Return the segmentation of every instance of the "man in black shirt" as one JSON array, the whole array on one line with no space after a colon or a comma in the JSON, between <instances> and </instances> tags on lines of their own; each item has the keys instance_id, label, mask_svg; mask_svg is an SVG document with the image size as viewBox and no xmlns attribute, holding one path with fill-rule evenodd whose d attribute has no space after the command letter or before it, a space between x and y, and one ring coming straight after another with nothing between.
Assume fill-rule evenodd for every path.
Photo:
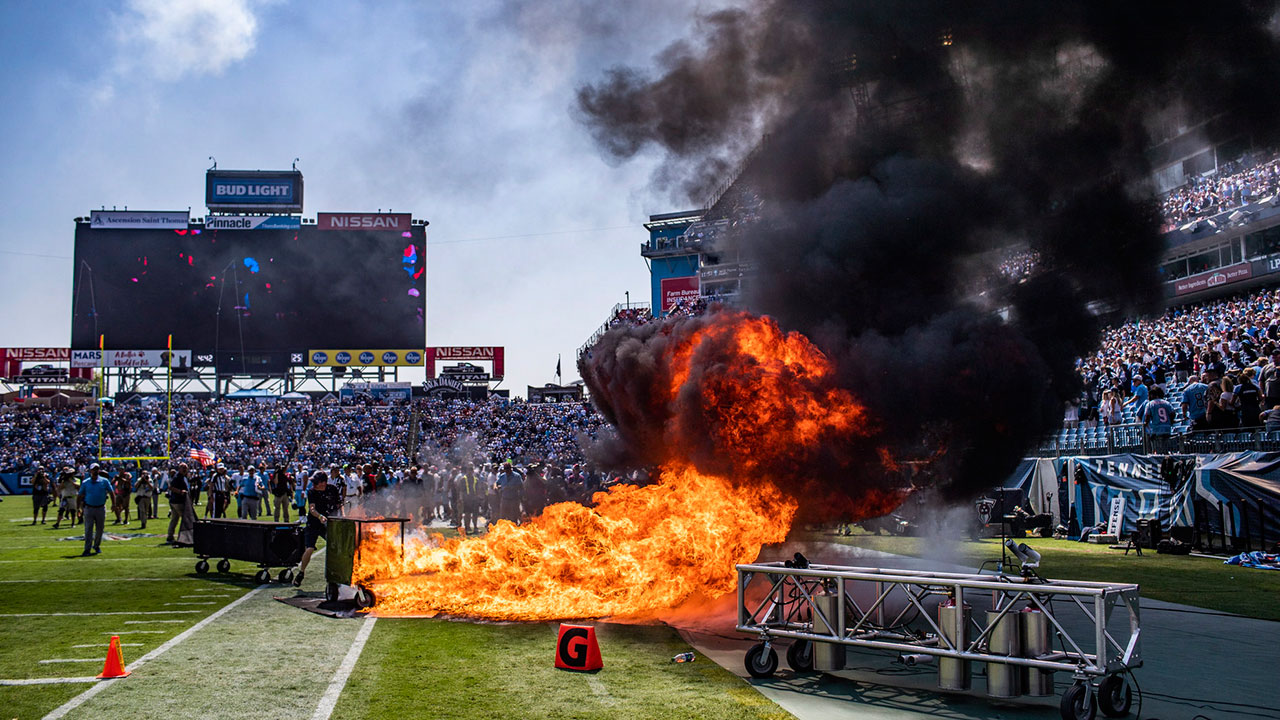
<instances>
[{"instance_id":1,"label":"man in black shirt","mask_svg":"<svg viewBox=\"0 0 1280 720\"><path fill-rule=\"evenodd\" d=\"M308 506L304 533L305 549L293 582L294 586L300 586L303 580L305 569L315 551L319 538L326 535L328 517L337 514L342 506L342 494L336 487L329 484L327 476L324 472L316 472L312 478L312 487L308 492Z\"/></svg>"}]
</instances>

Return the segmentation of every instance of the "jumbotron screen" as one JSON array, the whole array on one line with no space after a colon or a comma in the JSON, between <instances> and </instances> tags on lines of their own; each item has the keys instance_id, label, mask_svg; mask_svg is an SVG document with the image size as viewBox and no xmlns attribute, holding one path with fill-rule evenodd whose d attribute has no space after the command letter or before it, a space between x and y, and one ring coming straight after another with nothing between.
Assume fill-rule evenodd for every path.
<instances>
[{"instance_id":1,"label":"jumbotron screen","mask_svg":"<svg viewBox=\"0 0 1280 720\"><path fill-rule=\"evenodd\" d=\"M173 334L173 348L197 351L297 351L331 347L420 348L424 345L425 301L425 227L417 224L406 231L366 230L321 230L313 224L294 229L211 230L193 226L185 230L137 229L92 229L88 223L76 223L71 348L95 349L102 334L107 349L163 349L167 335Z\"/></svg>"}]
</instances>

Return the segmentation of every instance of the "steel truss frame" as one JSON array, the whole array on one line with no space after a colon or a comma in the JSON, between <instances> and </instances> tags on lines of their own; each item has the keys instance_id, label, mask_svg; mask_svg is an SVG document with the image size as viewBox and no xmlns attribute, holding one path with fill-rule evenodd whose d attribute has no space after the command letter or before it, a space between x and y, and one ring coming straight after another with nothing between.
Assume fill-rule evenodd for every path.
<instances>
[{"instance_id":1,"label":"steel truss frame","mask_svg":"<svg viewBox=\"0 0 1280 720\"><path fill-rule=\"evenodd\" d=\"M781 563L738 564L737 631L758 634L766 646L779 637L991 663L1004 664L1071 673L1078 679L1119 674L1141 666L1139 586L1128 584L1051 580L1002 575L980 575L821 565L793 569ZM1043 612L1060 641L1062 649L1033 658L988 653L988 639L1000 619L1026 606ZM954 626L945 630L927 608L926 598L942 596L965 608L966 598L991 597L996 616L987 621L984 613L973 613L967 624L964 613L953 613ZM1070 612L1077 610L1090 622L1089 638L1068 629L1066 618L1054 601ZM1128 636L1114 637L1107 624L1117 606L1128 612ZM855 600L852 589L860 584L869 585L876 600L865 608ZM833 618L814 601L816 597L835 595L836 609ZM886 600L903 599L907 605L886 623ZM750 586L769 584L763 600L755 601ZM904 620L910 610L918 611L914 617Z\"/></svg>"}]
</instances>

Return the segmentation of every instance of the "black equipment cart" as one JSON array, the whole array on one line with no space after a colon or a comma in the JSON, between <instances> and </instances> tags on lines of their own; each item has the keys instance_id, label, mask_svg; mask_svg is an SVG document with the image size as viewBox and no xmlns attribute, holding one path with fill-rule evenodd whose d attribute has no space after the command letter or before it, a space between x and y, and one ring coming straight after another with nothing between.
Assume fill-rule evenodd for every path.
<instances>
[{"instance_id":1,"label":"black equipment cart","mask_svg":"<svg viewBox=\"0 0 1280 720\"><path fill-rule=\"evenodd\" d=\"M358 559L362 540L371 532L398 533L399 550L403 559L404 525L408 518L372 518L330 517L327 522L326 543L326 598L331 601L337 599L339 585L352 585L355 566ZM356 603L362 607L371 607L375 601L372 591L366 587L356 586ZM387 528L381 526L399 526Z\"/></svg>"},{"instance_id":2,"label":"black equipment cart","mask_svg":"<svg viewBox=\"0 0 1280 720\"><path fill-rule=\"evenodd\" d=\"M271 580L270 568L282 567L276 578L281 583L291 582L293 575L293 567L300 561L304 547L303 526L299 524L237 519L197 519L194 529L194 552L199 558L195 567L197 574L209 572L209 558L221 558L217 564L217 571L224 574L230 570L230 559L255 563L261 568L254 578L261 584Z\"/></svg>"}]
</instances>

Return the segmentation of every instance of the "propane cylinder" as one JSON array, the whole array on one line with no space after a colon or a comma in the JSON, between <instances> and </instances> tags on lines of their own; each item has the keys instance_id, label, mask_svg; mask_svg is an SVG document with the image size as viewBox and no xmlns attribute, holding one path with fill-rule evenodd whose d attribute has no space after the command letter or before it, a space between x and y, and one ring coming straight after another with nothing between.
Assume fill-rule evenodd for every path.
<instances>
[{"instance_id":1,"label":"propane cylinder","mask_svg":"<svg viewBox=\"0 0 1280 720\"><path fill-rule=\"evenodd\" d=\"M1008 612L1001 617L999 611L987 611L986 618L989 626L994 624L988 636L988 651L990 655L1021 656L1020 630L1019 613ZM1020 668L1005 663L992 661L987 663L987 693L989 697L1008 698L1020 696Z\"/></svg>"},{"instance_id":2,"label":"propane cylinder","mask_svg":"<svg viewBox=\"0 0 1280 720\"><path fill-rule=\"evenodd\" d=\"M939 678L938 682L939 688L947 690L966 690L970 688L971 676L970 661L946 657L939 657L938 662ZM966 630L964 637L968 635L967 631L971 616L971 607L965 603L962 611L956 605L954 600L948 600L939 605L938 611L940 628L946 638L963 650L963 644L957 643L956 634L957 614L963 615L960 619L961 624Z\"/></svg>"},{"instance_id":3,"label":"propane cylinder","mask_svg":"<svg viewBox=\"0 0 1280 720\"><path fill-rule=\"evenodd\" d=\"M1023 645L1022 652L1023 657L1036 658L1051 652L1051 640L1050 625L1044 613L1033 607L1027 607L1019 614L1022 628ZM1034 668L1023 668L1024 692L1029 696L1041 697L1052 696L1054 692L1054 684L1053 671Z\"/></svg>"},{"instance_id":4,"label":"propane cylinder","mask_svg":"<svg viewBox=\"0 0 1280 720\"><path fill-rule=\"evenodd\" d=\"M846 649L845 645L829 642L815 641L813 645L813 657L814 669L820 672L828 672L841 670L845 668ZM835 629L828 626L823 617L838 623L838 598L834 595L815 595L812 600L817 611L813 613L813 628L815 634L832 634Z\"/></svg>"}]
</instances>

